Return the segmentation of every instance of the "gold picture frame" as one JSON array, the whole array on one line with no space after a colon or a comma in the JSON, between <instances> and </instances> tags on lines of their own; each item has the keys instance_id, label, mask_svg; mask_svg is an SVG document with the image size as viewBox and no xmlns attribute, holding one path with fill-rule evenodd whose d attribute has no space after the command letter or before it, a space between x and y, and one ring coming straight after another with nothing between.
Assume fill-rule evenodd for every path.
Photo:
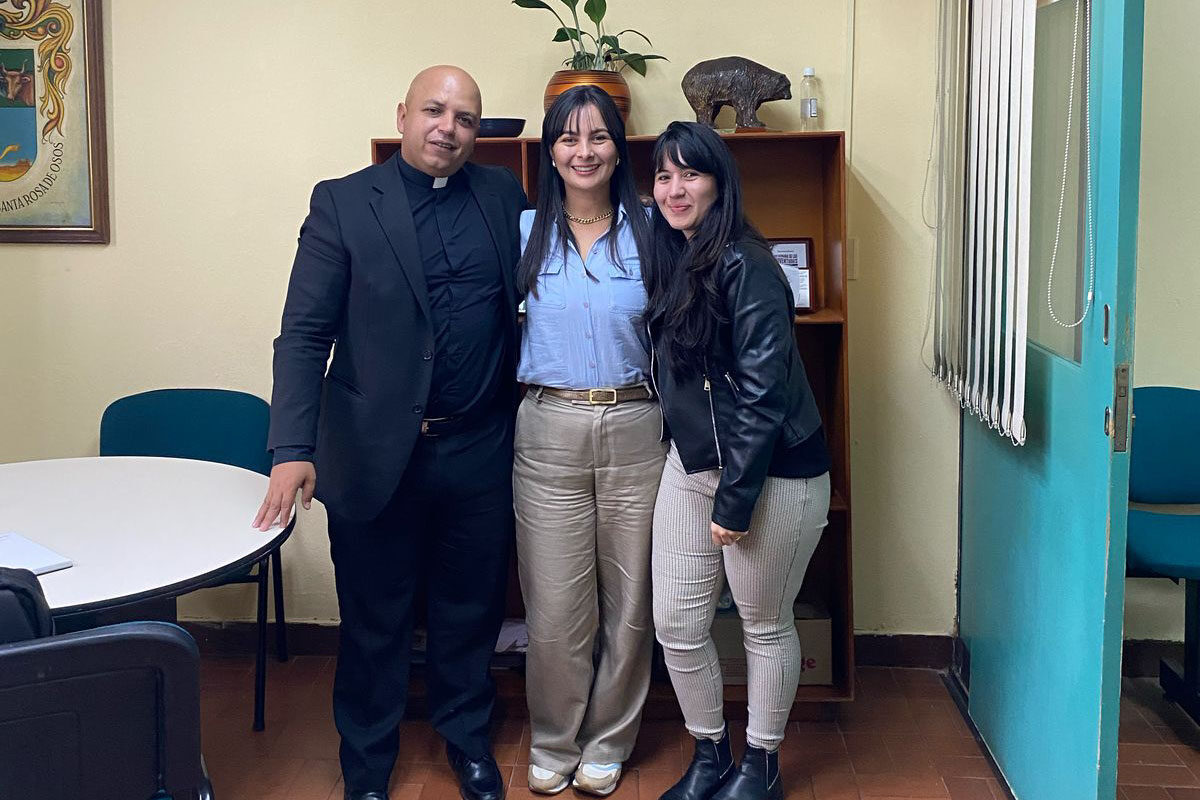
<instances>
[{"instance_id":1,"label":"gold picture frame","mask_svg":"<svg viewBox=\"0 0 1200 800\"><path fill-rule=\"evenodd\" d=\"M107 243L109 239L109 209L100 0L0 0L0 233L0 242L36 242Z\"/></svg>"}]
</instances>

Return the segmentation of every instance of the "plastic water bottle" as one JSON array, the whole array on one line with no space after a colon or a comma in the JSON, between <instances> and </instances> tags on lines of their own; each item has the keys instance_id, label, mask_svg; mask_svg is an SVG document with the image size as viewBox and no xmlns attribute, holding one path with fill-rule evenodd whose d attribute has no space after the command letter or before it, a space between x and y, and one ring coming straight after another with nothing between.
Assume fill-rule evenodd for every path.
<instances>
[{"instance_id":1,"label":"plastic water bottle","mask_svg":"<svg viewBox=\"0 0 1200 800\"><path fill-rule=\"evenodd\" d=\"M799 89L799 94L801 105L801 131L815 131L821 129L820 118L820 103L819 88L813 67L805 67Z\"/></svg>"}]
</instances>

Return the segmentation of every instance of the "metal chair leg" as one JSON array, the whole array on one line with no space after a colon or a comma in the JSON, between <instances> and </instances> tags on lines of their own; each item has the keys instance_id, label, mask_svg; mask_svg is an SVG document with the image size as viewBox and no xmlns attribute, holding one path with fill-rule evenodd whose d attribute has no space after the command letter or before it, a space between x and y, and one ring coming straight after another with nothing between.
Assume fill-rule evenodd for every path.
<instances>
[{"instance_id":1,"label":"metal chair leg","mask_svg":"<svg viewBox=\"0 0 1200 800\"><path fill-rule=\"evenodd\" d=\"M253 731L262 731L265 727L265 698L267 623L267 576L268 558L265 558L258 563L257 642L255 680L254 716Z\"/></svg>"},{"instance_id":2,"label":"metal chair leg","mask_svg":"<svg viewBox=\"0 0 1200 800\"><path fill-rule=\"evenodd\" d=\"M274 616L276 628L276 654L279 661L283 662L289 660L286 636L286 622L284 608L284 600L282 567L280 550L276 549L270 556L273 578L274 604Z\"/></svg>"},{"instance_id":3,"label":"metal chair leg","mask_svg":"<svg viewBox=\"0 0 1200 800\"><path fill-rule=\"evenodd\" d=\"M1182 666L1170 659L1160 661L1160 685L1167 699L1178 704L1195 722L1200 723L1200 581L1187 578L1186 583L1184 662Z\"/></svg>"}]
</instances>

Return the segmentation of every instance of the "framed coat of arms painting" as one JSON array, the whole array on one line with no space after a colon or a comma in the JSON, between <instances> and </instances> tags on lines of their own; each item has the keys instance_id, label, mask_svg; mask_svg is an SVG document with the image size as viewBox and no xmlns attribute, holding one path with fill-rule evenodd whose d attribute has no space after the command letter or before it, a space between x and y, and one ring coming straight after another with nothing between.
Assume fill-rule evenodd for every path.
<instances>
[{"instance_id":1,"label":"framed coat of arms painting","mask_svg":"<svg viewBox=\"0 0 1200 800\"><path fill-rule=\"evenodd\" d=\"M109 221L100 0L0 0L0 242L109 242Z\"/></svg>"}]
</instances>

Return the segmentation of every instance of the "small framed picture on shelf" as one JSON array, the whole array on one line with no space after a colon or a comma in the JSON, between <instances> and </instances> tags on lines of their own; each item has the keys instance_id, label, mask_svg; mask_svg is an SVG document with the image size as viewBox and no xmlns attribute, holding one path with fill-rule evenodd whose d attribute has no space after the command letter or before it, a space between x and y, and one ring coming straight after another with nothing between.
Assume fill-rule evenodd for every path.
<instances>
[{"instance_id":1,"label":"small framed picture on shelf","mask_svg":"<svg viewBox=\"0 0 1200 800\"><path fill-rule=\"evenodd\" d=\"M789 239L774 239L770 241L772 253L783 269L792 291L796 310L807 312L813 310L813 294L811 264L813 241L810 237Z\"/></svg>"}]
</instances>

